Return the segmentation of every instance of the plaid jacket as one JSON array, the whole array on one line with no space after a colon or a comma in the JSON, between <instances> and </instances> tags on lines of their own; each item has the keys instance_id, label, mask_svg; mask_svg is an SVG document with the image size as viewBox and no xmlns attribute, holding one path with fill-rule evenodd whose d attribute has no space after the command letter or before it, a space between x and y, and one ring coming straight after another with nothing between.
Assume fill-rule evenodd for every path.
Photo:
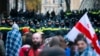
<instances>
[{"instance_id":1,"label":"plaid jacket","mask_svg":"<svg viewBox=\"0 0 100 56\"><path fill-rule=\"evenodd\" d=\"M13 29L7 33L6 46L6 56L18 56L19 50L20 46L21 48L22 42L21 35L19 31L20 30L14 29Z\"/></svg>"},{"instance_id":2,"label":"plaid jacket","mask_svg":"<svg viewBox=\"0 0 100 56\"><path fill-rule=\"evenodd\" d=\"M87 47L81 55L79 55L79 51L78 53L77 51L75 56L97 56L96 52L94 52L94 51L91 47Z\"/></svg>"}]
</instances>

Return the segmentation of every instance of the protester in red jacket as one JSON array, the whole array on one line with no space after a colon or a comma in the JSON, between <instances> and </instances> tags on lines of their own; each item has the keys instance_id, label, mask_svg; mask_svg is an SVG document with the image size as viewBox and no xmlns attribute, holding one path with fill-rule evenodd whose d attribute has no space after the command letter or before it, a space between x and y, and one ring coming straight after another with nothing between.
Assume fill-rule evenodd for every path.
<instances>
[{"instance_id":1,"label":"protester in red jacket","mask_svg":"<svg viewBox=\"0 0 100 56\"><path fill-rule=\"evenodd\" d=\"M28 55L28 52L30 48L30 45L25 45L20 49L19 56L23 56Z\"/></svg>"},{"instance_id":2,"label":"protester in red jacket","mask_svg":"<svg viewBox=\"0 0 100 56\"><path fill-rule=\"evenodd\" d=\"M32 33L28 33L24 36L26 37L24 41L24 45L20 48L19 56L27 56L30 49L32 43L31 39L32 35Z\"/></svg>"}]
</instances>

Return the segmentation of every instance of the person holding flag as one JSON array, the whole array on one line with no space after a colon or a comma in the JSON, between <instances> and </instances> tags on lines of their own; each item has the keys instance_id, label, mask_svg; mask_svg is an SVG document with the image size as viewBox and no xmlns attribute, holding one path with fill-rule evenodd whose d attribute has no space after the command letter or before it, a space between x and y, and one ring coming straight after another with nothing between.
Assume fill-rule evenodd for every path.
<instances>
[{"instance_id":1,"label":"person holding flag","mask_svg":"<svg viewBox=\"0 0 100 56\"><path fill-rule=\"evenodd\" d=\"M75 44L77 45L78 49L76 53L75 52L75 56L97 56L96 52L94 52L94 51L90 46L89 44L88 46L88 43L84 35L82 34L78 34L77 38L75 40Z\"/></svg>"},{"instance_id":2,"label":"person holding flag","mask_svg":"<svg viewBox=\"0 0 100 56\"><path fill-rule=\"evenodd\" d=\"M68 38L69 40L74 42L78 34L83 33L81 34L85 35L86 38L88 43L92 43L92 44L94 48L94 52L95 50L97 54L100 55L100 50L97 36L92 26L90 21L89 20L88 16L87 15L87 11L76 24L72 29L65 37L65 39Z\"/></svg>"}]
</instances>

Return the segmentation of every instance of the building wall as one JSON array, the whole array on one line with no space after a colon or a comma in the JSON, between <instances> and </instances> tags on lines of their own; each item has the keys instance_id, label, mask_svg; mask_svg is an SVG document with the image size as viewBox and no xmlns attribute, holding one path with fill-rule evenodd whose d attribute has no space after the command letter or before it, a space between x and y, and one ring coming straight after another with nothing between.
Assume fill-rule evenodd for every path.
<instances>
[{"instance_id":1,"label":"building wall","mask_svg":"<svg viewBox=\"0 0 100 56\"><path fill-rule=\"evenodd\" d=\"M78 10L80 7L82 0L71 0L70 6L71 10Z\"/></svg>"},{"instance_id":2,"label":"building wall","mask_svg":"<svg viewBox=\"0 0 100 56\"><path fill-rule=\"evenodd\" d=\"M93 9L94 7L94 5L95 1L93 0L83 0L81 4L79 9L82 10L86 8L87 9Z\"/></svg>"},{"instance_id":3,"label":"building wall","mask_svg":"<svg viewBox=\"0 0 100 56\"><path fill-rule=\"evenodd\" d=\"M50 13L53 11L57 12L55 13L58 14L59 10L63 9L65 12L66 8L65 0L60 1L62 0L42 0L41 9L41 13L45 14L48 10ZM61 6L62 3L62 8Z\"/></svg>"},{"instance_id":4,"label":"building wall","mask_svg":"<svg viewBox=\"0 0 100 56\"><path fill-rule=\"evenodd\" d=\"M9 0L9 4L8 8L9 6L9 11L12 11L10 10L16 8L16 0Z\"/></svg>"},{"instance_id":5,"label":"building wall","mask_svg":"<svg viewBox=\"0 0 100 56\"><path fill-rule=\"evenodd\" d=\"M22 0L18 0L18 11L20 11L21 10L23 6L22 5L23 1Z\"/></svg>"},{"instance_id":6,"label":"building wall","mask_svg":"<svg viewBox=\"0 0 100 56\"><path fill-rule=\"evenodd\" d=\"M100 0L84 0L80 7L80 11L81 10L86 8L87 9L100 9Z\"/></svg>"},{"instance_id":7,"label":"building wall","mask_svg":"<svg viewBox=\"0 0 100 56\"><path fill-rule=\"evenodd\" d=\"M8 8L10 12L12 10L10 9L15 9L16 7L17 11L19 11L25 7L22 6L26 4L25 3L24 4L25 0L9 0Z\"/></svg>"},{"instance_id":8,"label":"building wall","mask_svg":"<svg viewBox=\"0 0 100 56\"><path fill-rule=\"evenodd\" d=\"M71 0L71 5L70 3L71 10L82 10L86 8L87 9L95 9L93 8L98 9L100 9L100 0Z\"/></svg>"}]
</instances>

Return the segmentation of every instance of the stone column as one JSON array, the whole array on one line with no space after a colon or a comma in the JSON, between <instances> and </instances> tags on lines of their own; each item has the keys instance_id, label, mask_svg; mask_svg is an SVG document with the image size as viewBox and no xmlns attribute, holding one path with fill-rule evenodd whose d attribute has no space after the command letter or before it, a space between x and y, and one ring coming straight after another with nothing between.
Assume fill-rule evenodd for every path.
<instances>
[{"instance_id":1,"label":"stone column","mask_svg":"<svg viewBox=\"0 0 100 56\"><path fill-rule=\"evenodd\" d=\"M20 11L22 8L22 0L18 0L18 6L16 7L18 7L17 11Z\"/></svg>"},{"instance_id":2,"label":"stone column","mask_svg":"<svg viewBox=\"0 0 100 56\"><path fill-rule=\"evenodd\" d=\"M25 4L26 0L22 0L22 4L23 12L27 11L26 10L26 2Z\"/></svg>"},{"instance_id":3,"label":"stone column","mask_svg":"<svg viewBox=\"0 0 100 56\"><path fill-rule=\"evenodd\" d=\"M9 11L11 11L11 9L14 9L16 5L16 1L14 0L9 0L9 4L8 8L9 6Z\"/></svg>"}]
</instances>

